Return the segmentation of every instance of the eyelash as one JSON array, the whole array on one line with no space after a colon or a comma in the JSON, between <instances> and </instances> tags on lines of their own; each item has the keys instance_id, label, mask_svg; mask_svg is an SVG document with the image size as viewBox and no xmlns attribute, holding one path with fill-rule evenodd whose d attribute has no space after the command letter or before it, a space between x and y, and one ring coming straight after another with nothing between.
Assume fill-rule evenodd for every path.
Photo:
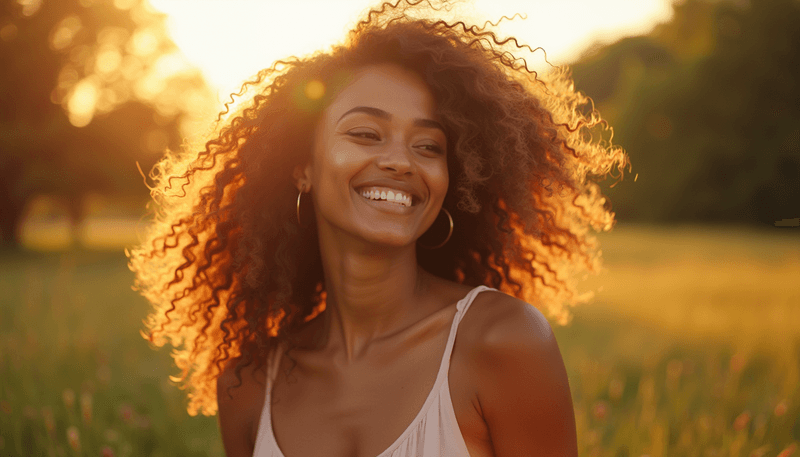
<instances>
[{"instance_id":1,"label":"eyelash","mask_svg":"<svg viewBox=\"0 0 800 457\"><path fill-rule=\"evenodd\" d=\"M379 140L380 138L376 133L370 132L348 132L348 135L358 138L370 139L375 140Z\"/></svg>"},{"instance_id":2,"label":"eyelash","mask_svg":"<svg viewBox=\"0 0 800 457\"><path fill-rule=\"evenodd\" d=\"M425 145L421 145L421 147L429 147L431 148L426 150L428 150L439 154L443 152L442 148L437 145L431 144L427 144Z\"/></svg>"},{"instance_id":3,"label":"eyelash","mask_svg":"<svg viewBox=\"0 0 800 457\"><path fill-rule=\"evenodd\" d=\"M358 138L374 140L378 141L380 139L379 135L373 132L348 132L347 134L353 137ZM427 144L419 146L425 148L431 148L426 150L437 153L441 153L443 152L442 148L437 145L433 144Z\"/></svg>"}]
</instances>

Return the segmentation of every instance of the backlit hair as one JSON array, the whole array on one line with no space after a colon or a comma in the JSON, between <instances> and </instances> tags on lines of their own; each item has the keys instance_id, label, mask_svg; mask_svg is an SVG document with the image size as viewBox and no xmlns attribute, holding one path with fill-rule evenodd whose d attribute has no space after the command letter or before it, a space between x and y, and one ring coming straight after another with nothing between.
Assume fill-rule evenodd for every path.
<instances>
[{"instance_id":1,"label":"backlit hair","mask_svg":"<svg viewBox=\"0 0 800 457\"><path fill-rule=\"evenodd\" d=\"M263 366L267 351L279 341L291 343L300 326L324 309L324 282L313 212L304 211L309 220L299 227L295 214L297 192L292 169L310 160L313 132L323 110L349 82L355 70L369 64L395 63L416 73L427 83L437 103L437 115L445 127L450 187L444 201L456 224L451 240L438 250L417 249L419 266L434 275L471 286L485 284L532 303L562 325L569 319L569 307L588 298L577 293L575 278L581 273L599 271L600 259L593 231L609 230L615 221L609 205L594 180L629 165L626 154L601 135L608 130L585 96L574 90L566 69L558 68L544 79L528 69L525 60L514 56L533 51L513 39L501 40L491 30L491 24L480 27L434 19L441 10L427 2L410 0L373 9L348 35L346 41L327 52L279 61L242 87L247 101L220 121L210 140L199 150L167 154L151 173L156 214L143 243L129 253L131 268L136 274L136 287L155 307L146 322L146 337L158 347L170 342L180 374L175 378L189 388L189 414L216 412L216 379L231 359L240 380L243 366Z\"/></svg>"}]
</instances>

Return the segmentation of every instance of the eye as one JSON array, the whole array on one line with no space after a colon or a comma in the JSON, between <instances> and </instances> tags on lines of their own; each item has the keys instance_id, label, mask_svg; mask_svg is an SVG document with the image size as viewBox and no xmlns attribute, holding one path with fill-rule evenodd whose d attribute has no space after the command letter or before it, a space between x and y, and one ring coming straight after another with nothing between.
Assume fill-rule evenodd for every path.
<instances>
[{"instance_id":1,"label":"eye","mask_svg":"<svg viewBox=\"0 0 800 457\"><path fill-rule=\"evenodd\" d=\"M418 147L439 154L443 153L443 149L438 144L432 143L430 144L423 144L416 146Z\"/></svg>"},{"instance_id":2,"label":"eye","mask_svg":"<svg viewBox=\"0 0 800 457\"><path fill-rule=\"evenodd\" d=\"M381 137L377 133L371 130L352 130L347 132L347 136L348 135L352 137L372 140L379 141Z\"/></svg>"}]
</instances>

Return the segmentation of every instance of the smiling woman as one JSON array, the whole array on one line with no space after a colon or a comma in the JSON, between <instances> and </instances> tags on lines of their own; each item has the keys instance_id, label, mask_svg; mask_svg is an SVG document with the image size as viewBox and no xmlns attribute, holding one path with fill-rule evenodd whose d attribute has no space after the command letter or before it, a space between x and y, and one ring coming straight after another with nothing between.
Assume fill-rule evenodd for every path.
<instances>
[{"instance_id":1,"label":"smiling woman","mask_svg":"<svg viewBox=\"0 0 800 457\"><path fill-rule=\"evenodd\" d=\"M277 62L245 87L252 98L224 119L201 151L167 155L155 169L153 195L160 209L144 244L130 254L139 289L156 306L148 321L148 338L157 345L175 344L175 358L190 393L189 413L218 414L228 456L467 456L575 455L577 446L570 391L562 358L549 324L534 305L563 320L577 297L568 275L597 267L596 244L587 229L610 230L614 215L589 175L603 176L628 164L624 153L589 135L602 122L596 113L580 114L586 99L574 92L563 71L543 82L511 53L525 49L501 42L487 29L434 19L440 11L428 3L408 1L375 9L350 32L346 43L310 57Z\"/></svg>"}]
</instances>

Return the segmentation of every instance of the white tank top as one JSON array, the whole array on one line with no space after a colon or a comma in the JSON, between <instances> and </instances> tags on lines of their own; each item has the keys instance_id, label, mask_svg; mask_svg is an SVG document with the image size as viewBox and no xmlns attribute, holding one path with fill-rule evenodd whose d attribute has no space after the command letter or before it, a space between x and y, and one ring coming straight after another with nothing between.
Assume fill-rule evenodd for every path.
<instances>
[{"instance_id":1,"label":"white tank top","mask_svg":"<svg viewBox=\"0 0 800 457\"><path fill-rule=\"evenodd\" d=\"M450 395L448 377L451 356L459 323L477 295L484 290L497 290L484 286L478 286L470 291L466 296L457 303L457 311L453 320L446 346L435 383L421 409L407 428L387 449L380 453L377 457L413 457L470 456L457 422ZM270 410L272 385L280 362L281 350L276 350L269 356L265 402L263 407L253 457L285 457L279 448L273 432Z\"/></svg>"}]
</instances>

